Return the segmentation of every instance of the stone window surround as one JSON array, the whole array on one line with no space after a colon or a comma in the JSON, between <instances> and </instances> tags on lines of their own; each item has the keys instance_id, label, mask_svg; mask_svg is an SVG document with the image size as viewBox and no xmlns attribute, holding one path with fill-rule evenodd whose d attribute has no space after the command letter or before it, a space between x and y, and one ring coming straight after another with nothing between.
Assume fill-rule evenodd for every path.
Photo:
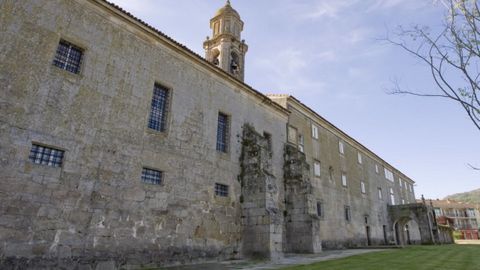
<instances>
[{"instance_id":1,"label":"stone window surround","mask_svg":"<svg viewBox=\"0 0 480 270\"><path fill-rule=\"evenodd\" d=\"M68 72L69 74L80 75L82 72L85 60L85 54L86 50L84 46L78 45L78 42L71 41L71 39L61 37L58 41L56 49L53 58L52 65L56 67L61 70ZM59 53L62 47L63 46L67 46L68 51L66 56L63 57L66 59L59 59ZM72 59L72 51L79 54L78 59ZM71 61L76 60L73 62Z\"/></svg>"},{"instance_id":2,"label":"stone window surround","mask_svg":"<svg viewBox=\"0 0 480 270\"><path fill-rule=\"evenodd\" d=\"M322 200L317 200L316 207L317 213L317 217L321 218L322 220L324 217L324 204Z\"/></svg>"},{"instance_id":3,"label":"stone window surround","mask_svg":"<svg viewBox=\"0 0 480 270\"><path fill-rule=\"evenodd\" d=\"M311 125L311 130L312 138L316 140L320 139L319 138L319 126L313 123Z\"/></svg>"},{"instance_id":4,"label":"stone window surround","mask_svg":"<svg viewBox=\"0 0 480 270\"><path fill-rule=\"evenodd\" d=\"M46 166L54 168L63 168L64 163L67 151L61 147L53 146L41 143L34 141L32 141L28 159L34 164L41 166ZM61 153L61 156L57 156L57 160L58 160L59 157L61 159L59 161L54 161L53 165L49 165L50 161L46 164L42 164L43 159L44 155L44 151L41 152L40 163L36 161L38 157L36 156L32 156L32 152L34 149L34 147L41 148L43 148L43 150L54 150L57 152Z\"/></svg>"},{"instance_id":5,"label":"stone window surround","mask_svg":"<svg viewBox=\"0 0 480 270\"><path fill-rule=\"evenodd\" d=\"M169 126L169 120L171 108L172 92L172 88L165 85L156 81L154 83L152 94L150 101L150 108L147 119L147 126L149 131L156 133L167 133ZM161 122L156 126L152 126L152 116L153 104L155 97L155 90L162 90L166 92L165 98L161 114L161 119L157 121Z\"/></svg>"},{"instance_id":6,"label":"stone window surround","mask_svg":"<svg viewBox=\"0 0 480 270\"><path fill-rule=\"evenodd\" d=\"M343 187L347 187L348 185L347 179L347 175L346 172L343 171L341 174L341 183Z\"/></svg>"},{"instance_id":7,"label":"stone window surround","mask_svg":"<svg viewBox=\"0 0 480 270\"><path fill-rule=\"evenodd\" d=\"M215 183L214 190L215 196L224 197L228 197L229 195L229 186L225 184L217 183Z\"/></svg>"},{"instance_id":8,"label":"stone window surround","mask_svg":"<svg viewBox=\"0 0 480 270\"><path fill-rule=\"evenodd\" d=\"M347 222L350 222L351 220L351 209L349 205L345 205L344 208L344 217Z\"/></svg>"},{"instance_id":9,"label":"stone window surround","mask_svg":"<svg viewBox=\"0 0 480 270\"><path fill-rule=\"evenodd\" d=\"M321 162L318 160L314 159L313 162L313 171L314 177L318 177L317 178L321 177ZM317 171L317 167L318 169L318 174Z\"/></svg>"},{"instance_id":10,"label":"stone window surround","mask_svg":"<svg viewBox=\"0 0 480 270\"><path fill-rule=\"evenodd\" d=\"M165 172L161 170L154 168L144 166L143 168L142 166L142 172L141 177L142 183L150 185L160 185L160 186L164 185L165 177ZM156 179L156 175L154 178L148 176L152 176L152 173L158 174L158 179Z\"/></svg>"},{"instance_id":11,"label":"stone window surround","mask_svg":"<svg viewBox=\"0 0 480 270\"><path fill-rule=\"evenodd\" d=\"M231 120L232 118L230 114L226 113L223 111L219 110L217 116L217 122L216 120L217 125L216 128L217 128L215 144L216 145L215 150L216 148L217 153L226 154L230 153L230 148ZM219 135L220 121L221 117L225 117L225 121L226 121L225 125L224 136L224 142L219 142Z\"/></svg>"}]
</instances>

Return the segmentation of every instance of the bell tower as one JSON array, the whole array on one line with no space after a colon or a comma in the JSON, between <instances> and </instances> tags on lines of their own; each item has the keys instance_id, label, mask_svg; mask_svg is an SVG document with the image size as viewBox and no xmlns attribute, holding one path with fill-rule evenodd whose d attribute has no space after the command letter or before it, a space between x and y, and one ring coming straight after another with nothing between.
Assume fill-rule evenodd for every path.
<instances>
[{"instance_id":1,"label":"bell tower","mask_svg":"<svg viewBox=\"0 0 480 270\"><path fill-rule=\"evenodd\" d=\"M205 58L210 62L242 81L244 80L245 62L245 55L249 47L246 45L244 40L241 40L241 34L244 24L237 11L233 9L229 0L227 0L226 5L218 10L215 15L210 21L210 27L212 30L212 38L207 37L207 39L203 45L206 54Z\"/></svg>"}]
</instances>

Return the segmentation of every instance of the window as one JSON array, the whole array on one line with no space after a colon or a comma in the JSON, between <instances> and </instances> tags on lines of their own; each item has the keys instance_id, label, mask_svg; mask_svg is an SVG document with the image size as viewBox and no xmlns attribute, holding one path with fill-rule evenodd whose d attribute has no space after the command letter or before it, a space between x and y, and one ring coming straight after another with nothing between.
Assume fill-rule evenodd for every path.
<instances>
[{"instance_id":1,"label":"window","mask_svg":"<svg viewBox=\"0 0 480 270\"><path fill-rule=\"evenodd\" d=\"M442 216L441 211L441 209L439 208L434 208L435 213L436 217L438 217Z\"/></svg>"},{"instance_id":2,"label":"window","mask_svg":"<svg viewBox=\"0 0 480 270\"><path fill-rule=\"evenodd\" d=\"M351 217L350 206L345 206L344 210L345 220L349 222L350 220L351 222Z\"/></svg>"},{"instance_id":3,"label":"window","mask_svg":"<svg viewBox=\"0 0 480 270\"><path fill-rule=\"evenodd\" d=\"M393 190L393 188L390 188L390 201L391 205L395 205L395 198Z\"/></svg>"},{"instance_id":4,"label":"window","mask_svg":"<svg viewBox=\"0 0 480 270\"><path fill-rule=\"evenodd\" d=\"M378 191L378 197L381 201L383 199L383 195L382 190L379 186Z\"/></svg>"},{"instance_id":5,"label":"window","mask_svg":"<svg viewBox=\"0 0 480 270\"><path fill-rule=\"evenodd\" d=\"M329 179L330 181L334 181L334 170L332 166L330 166L329 169Z\"/></svg>"},{"instance_id":6,"label":"window","mask_svg":"<svg viewBox=\"0 0 480 270\"><path fill-rule=\"evenodd\" d=\"M270 133L264 132L264 138L266 139L267 143L267 150L271 152L272 150L272 137Z\"/></svg>"},{"instance_id":7,"label":"window","mask_svg":"<svg viewBox=\"0 0 480 270\"><path fill-rule=\"evenodd\" d=\"M407 190L408 190L407 183L404 179L403 183L404 181L404 189Z\"/></svg>"},{"instance_id":8,"label":"window","mask_svg":"<svg viewBox=\"0 0 480 270\"><path fill-rule=\"evenodd\" d=\"M216 183L215 186L215 195L217 196L224 197L228 197L229 194L228 185L227 185Z\"/></svg>"},{"instance_id":9,"label":"window","mask_svg":"<svg viewBox=\"0 0 480 270\"><path fill-rule=\"evenodd\" d=\"M394 177L392 171L388 170L390 169L385 168L384 171L385 171L385 175L386 179L392 181L390 182L394 182Z\"/></svg>"},{"instance_id":10,"label":"window","mask_svg":"<svg viewBox=\"0 0 480 270\"><path fill-rule=\"evenodd\" d=\"M347 185L347 177L345 173L342 173L341 178L342 182L342 186L346 187Z\"/></svg>"},{"instance_id":11,"label":"window","mask_svg":"<svg viewBox=\"0 0 480 270\"><path fill-rule=\"evenodd\" d=\"M298 137L298 147L299 151L303 153L304 151L304 139L303 135L299 134Z\"/></svg>"},{"instance_id":12,"label":"window","mask_svg":"<svg viewBox=\"0 0 480 270\"><path fill-rule=\"evenodd\" d=\"M62 150L57 149L39 145L37 144L32 144L32 147L30 153L29 158L33 163L38 164L45 165L53 167L61 167L62 165L64 155L64 151Z\"/></svg>"},{"instance_id":13,"label":"window","mask_svg":"<svg viewBox=\"0 0 480 270\"><path fill-rule=\"evenodd\" d=\"M143 183L149 184L158 185L162 184L163 174L163 172L156 170L145 168L143 168L142 173L141 179Z\"/></svg>"},{"instance_id":14,"label":"window","mask_svg":"<svg viewBox=\"0 0 480 270\"><path fill-rule=\"evenodd\" d=\"M344 154L344 143L341 141L339 141L339 152L342 154Z\"/></svg>"},{"instance_id":15,"label":"window","mask_svg":"<svg viewBox=\"0 0 480 270\"><path fill-rule=\"evenodd\" d=\"M53 61L53 65L57 67L68 71L77 75L80 71L81 62L82 60L83 50L76 46L64 40L61 40L57 48L55 57Z\"/></svg>"},{"instance_id":16,"label":"window","mask_svg":"<svg viewBox=\"0 0 480 270\"><path fill-rule=\"evenodd\" d=\"M317 204L317 216L319 217L323 217L323 203L320 201L318 201Z\"/></svg>"},{"instance_id":17,"label":"window","mask_svg":"<svg viewBox=\"0 0 480 270\"><path fill-rule=\"evenodd\" d=\"M403 198L401 201L402 205L405 204L405 200Z\"/></svg>"},{"instance_id":18,"label":"window","mask_svg":"<svg viewBox=\"0 0 480 270\"><path fill-rule=\"evenodd\" d=\"M366 193L366 189L365 184L362 180L361 183L361 191L364 195Z\"/></svg>"},{"instance_id":19,"label":"window","mask_svg":"<svg viewBox=\"0 0 480 270\"><path fill-rule=\"evenodd\" d=\"M320 162L316 161L314 161L314 174L316 177L320 177L321 175L321 169Z\"/></svg>"},{"instance_id":20,"label":"window","mask_svg":"<svg viewBox=\"0 0 480 270\"><path fill-rule=\"evenodd\" d=\"M359 151L357 155L358 163L361 164L363 163L362 156L362 155Z\"/></svg>"},{"instance_id":21,"label":"window","mask_svg":"<svg viewBox=\"0 0 480 270\"><path fill-rule=\"evenodd\" d=\"M403 179L399 178L399 185L401 189L403 186L402 180Z\"/></svg>"},{"instance_id":22,"label":"window","mask_svg":"<svg viewBox=\"0 0 480 270\"><path fill-rule=\"evenodd\" d=\"M222 152L227 153L228 149L228 136L229 120L227 115L219 112L218 117L217 137L216 150Z\"/></svg>"},{"instance_id":23,"label":"window","mask_svg":"<svg viewBox=\"0 0 480 270\"><path fill-rule=\"evenodd\" d=\"M317 139L318 139L318 127L316 125L312 124L312 138Z\"/></svg>"},{"instance_id":24,"label":"window","mask_svg":"<svg viewBox=\"0 0 480 270\"><path fill-rule=\"evenodd\" d=\"M379 171L379 167L378 164L375 164L375 171L378 175Z\"/></svg>"},{"instance_id":25,"label":"window","mask_svg":"<svg viewBox=\"0 0 480 270\"><path fill-rule=\"evenodd\" d=\"M288 128L288 140L290 143L297 144L297 130L296 128L289 125Z\"/></svg>"},{"instance_id":26,"label":"window","mask_svg":"<svg viewBox=\"0 0 480 270\"><path fill-rule=\"evenodd\" d=\"M151 103L151 107L148 125L149 128L155 130L162 132L166 130L167 116L167 111L169 94L169 90L166 88L155 83L154 88L153 95Z\"/></svg>"}]
</instances>

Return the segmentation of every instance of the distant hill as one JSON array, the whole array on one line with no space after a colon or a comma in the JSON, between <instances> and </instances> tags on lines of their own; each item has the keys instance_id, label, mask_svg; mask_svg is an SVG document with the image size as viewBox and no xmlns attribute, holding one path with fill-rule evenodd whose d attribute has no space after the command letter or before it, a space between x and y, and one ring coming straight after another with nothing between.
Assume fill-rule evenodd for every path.
<instances>
[{"instance_id":1,"label":"distant hill","mask_svg":"<svg viewBox=\"0 0 480 270\"><path fill-rule=\"evenodd\" d=\"M455 194L447 196L445 199L450 199L458 201L472 203L476 204L480 204L480 189L477 189L472 191L461 193Z\"/></svg>"}]
</instances>

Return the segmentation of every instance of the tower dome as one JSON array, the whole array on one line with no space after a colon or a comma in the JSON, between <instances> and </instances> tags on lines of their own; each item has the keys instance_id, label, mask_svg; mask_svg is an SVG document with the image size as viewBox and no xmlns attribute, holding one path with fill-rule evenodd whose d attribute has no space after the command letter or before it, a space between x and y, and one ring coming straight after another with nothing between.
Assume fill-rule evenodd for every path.
<instances>
[{"instance_id":1,"label":"tower dome","mask_svg":"<svg viewBox=\"0 0 480 270\"><path fill-rule=\"evenodd\" d=\"M236 10L232 8L230 1L228 0L225 5L225 6L219 9L216 13L214 17L220 16L223 15L232 15L240 19L240 15L239 14Z\"/></svg>"}]
</instances>

